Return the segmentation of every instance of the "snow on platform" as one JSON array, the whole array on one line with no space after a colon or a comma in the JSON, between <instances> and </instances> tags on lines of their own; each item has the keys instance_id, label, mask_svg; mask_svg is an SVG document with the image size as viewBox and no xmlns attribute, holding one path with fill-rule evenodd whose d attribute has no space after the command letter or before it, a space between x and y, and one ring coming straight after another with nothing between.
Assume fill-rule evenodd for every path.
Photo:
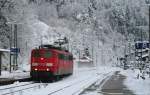
<instances>
[{"instance_id":1,"label":"snow on platform","mask_svg":"<svg viewBox=\"0 0 150 95\"><path fill-rule=\"evenodd\" d=\"M10 73L7 71L2 71L2 75L0 77L0 82L1 80L2 79L20 79L29 78L30 76L30 72L25 72L21 71L17 70L19 71L14 71L11 73Z\"/></svg>"},{"instance_id":2,"label":"snow on platform","mask_svg":"<svg viewBox=\"0 0 150 95\"><path fill-rule=\"evenodd\" d=\"M0 49L0 51L5 52L10 52L10 50L8 49Z\"/></svg>"},{"instance_id":3,"label":"snow on platform","mask_svg":"<svg viewBox=\"0 0 150 95\"><path fill-rule=\"evenodd\" d=\"M137 70L122 70L121 73L122 74L126 76L127 76L127 78L124 83L125 85L137 95L150 95L150 79L148 75L145 75L145 80L141 78L139 78L138 80L137 75L140 74L140 71L136 69Z\"/></svg>"}]
</instances>

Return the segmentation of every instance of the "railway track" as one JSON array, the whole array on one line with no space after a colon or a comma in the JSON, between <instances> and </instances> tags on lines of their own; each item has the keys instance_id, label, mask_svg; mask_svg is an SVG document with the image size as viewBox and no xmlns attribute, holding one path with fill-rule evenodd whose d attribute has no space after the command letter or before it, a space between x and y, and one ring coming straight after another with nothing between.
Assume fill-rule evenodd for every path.
<instances>
[{"instance_id":1,"label":"railway track","mask_svg":"<svg viewBox=\"0 0 150 95\"><path fill-rule=\"evenodd\" d=\"M30 83L22 84L14 86L2 88L0 88L0 95L26 95L30 93L32 93L36 95L38 94L39 95L43 94L44 95L60 95L65 93L65 95L81 95L79 94L85 91L85 89L86 89L90 87L92 85L97 83L98 80L99 82L101 77L105 77L105 78L111 74L113 73L111 72L109 72L104 74L100 73L96 74L96 73L93 75L87 75L87 77L79 78L78 80L74 80L70 81L64 80L64 82L58 81L60 82L56 83L58 82L50 84L46 83L32 83L32 82ZM47 89L48 91L49 89L49 92L39 94L37 91L35 94L34 90L41 89L41 88L45 88L43 90ZM68 92L69 90L69 93L66 94L66 92ZM62 85L59 85L60 84Z\"/></svg>"},{"instance_id":2,"label":"railway track","mask_svg":"<svg viewBox=\"0 0 150 95\"><path fill-rule=\"evenodd\" d=\"M48 95L60 95L64 92L70 91L70 93L68 94L64 93L67 95L77 95L81 93L90 86L94 84L98 81L100 81L99 77L97 77L96 81L94 77L92 80L91 76L89 77L88 77L79 81L73 83L69 85L67 85L63 87L56 90L50 92ZM112 72L110 72L106 74L100 74L97 76L107 76ZM72 92L71 91L73 88L77 90L76 91L72 91ZM80 85L83 85L81 88ZM95 81L94 83L92 82ZM90 78L90 82L89 80ZM72 94L70 94L71 92Z\"/></svg>"},{"instance_id":3,"label":"railway track","mask_svg":"<svg viewBox=\"0 0 150 95\"><path fill-rule=\"evenodd\" d=\"M50 95L52 95L57 93L67 88L71 87L80 83L85 82L85 80L89 79L90 77L87 78L79 81L78 81L64 87L51 92L52 93L47 94Z\"/></svg>"},{"instance_id":4,"label":"railway track","mask_svg":"<svg viewBox=\"0 0 150 95\"><path fill-rule=\"evenodd\" d=\"M27 90L34 88L38 88L45 87L49 84L45 83L34 83L30 82L32 83L28 83L20 85L13 86L9 87L1 88L0 91L1 92L0 95L16 95L18 92L19 94L20 95L20 93L22 93Z\"/></svg>"}]
</instances>

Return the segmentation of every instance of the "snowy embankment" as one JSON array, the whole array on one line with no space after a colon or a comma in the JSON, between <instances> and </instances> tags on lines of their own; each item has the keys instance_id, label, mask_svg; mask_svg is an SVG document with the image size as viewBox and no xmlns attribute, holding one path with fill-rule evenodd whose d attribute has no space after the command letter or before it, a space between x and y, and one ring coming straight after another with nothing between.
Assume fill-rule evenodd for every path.
<instances>
[{"instance_id":1,"label":"snowy embankment","mask_svg":"<svg viewBox=\"0 0 150 95\"><path fill-rule=\"evenodd\" d=\"M135 91L133 92L137 95L150 95L150 78L149 77L145 75L145 80L144 80L141 78L139 78L138 80L137 75L139 72L138 70L125 70L127 71L122 70L121 73L122 74L126 76L127 76L127 78L124 83L130 90Z\"/></svg>"}]
</instances>

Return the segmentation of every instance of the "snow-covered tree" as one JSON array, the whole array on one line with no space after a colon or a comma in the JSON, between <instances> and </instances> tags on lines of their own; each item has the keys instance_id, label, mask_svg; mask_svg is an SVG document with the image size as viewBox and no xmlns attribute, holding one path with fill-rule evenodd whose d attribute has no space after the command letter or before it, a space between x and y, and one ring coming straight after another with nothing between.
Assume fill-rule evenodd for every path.
<instances>
[{"instance_id":1,"label":"snow-covered tree","mask_svg":"<svg viewBox=\"0 0 150 95\"><path fill-rule=\"evenodd\" d=\"M18 24L18 46L21 50L20 57L21 55L20 63L29 63L25 60L29 60L30 54L31 49L45 42L48 43L52 42L52 40L57 39L61 37L68 37L70 50L77 56L76 52L81 51L88 47L90 55L94 57L94 60L98 60L99 63L103 64L105 59L105 63L115 63L117 57L123 56L125 47L125 43L126 43L128 39L134 40L133 37L139 38L139 32L141 29L146 40L148 21L148 9L144 0L5 0L7 1L11 1L11 11L5 9L1 12L4 14L3 16L7 22L14 22ZM2 41L0 45L4 46L4 45L8 46L8 42ZM129 35L133 35L131 37L125 38Z\"/></svg>"}]
</instances>

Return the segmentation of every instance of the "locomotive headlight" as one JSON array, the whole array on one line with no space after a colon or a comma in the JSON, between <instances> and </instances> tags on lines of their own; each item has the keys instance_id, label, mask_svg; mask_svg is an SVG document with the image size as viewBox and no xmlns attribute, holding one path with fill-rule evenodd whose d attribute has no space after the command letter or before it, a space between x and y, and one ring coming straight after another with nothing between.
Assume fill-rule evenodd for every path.
<instances>
[{"instance_id":1,"label":"locomotive headlight","mask_svg":"<svg viewBox=\"0 0 150 95\"><path fill-rule=\"evenodd\" d=\"M49 68L47 68L47 71L49 71Z\"/></svg>"},{"instance_id":2,"label":"locomotive headlight","mask_svg":"<svg viewBox=\"0 0 150 95\"><path fill-rule=\"evenodd\" d=\"M51 63L47 63L46 66L49 67L53 66L53 64Z\"/></svg>"},{"instance_id":3,"label":"locomotive headlight","mask_svg":"<svg viewBox=\"0 0 150 95\"><path fill-rule=\"evenodd\" d=\"M38 63L32 63L32 66L38 66Z\"/></svg>"}]
</instances>

